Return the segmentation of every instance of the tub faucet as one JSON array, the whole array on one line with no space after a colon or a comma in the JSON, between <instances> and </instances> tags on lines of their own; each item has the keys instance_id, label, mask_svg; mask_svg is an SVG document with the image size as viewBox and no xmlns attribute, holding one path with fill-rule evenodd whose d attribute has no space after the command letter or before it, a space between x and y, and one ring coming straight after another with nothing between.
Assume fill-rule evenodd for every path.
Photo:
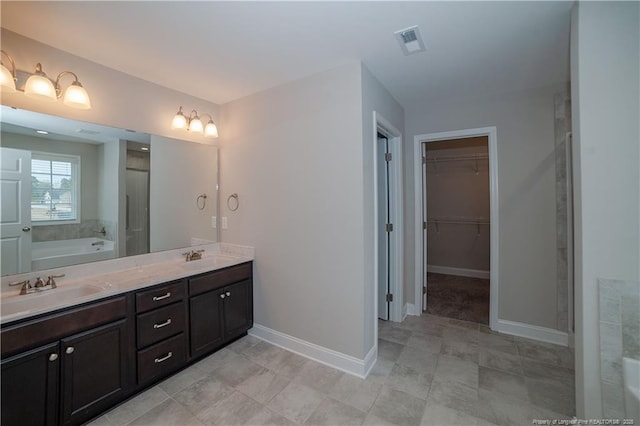
<instances>
[{"instance_id":1,"label":"tub faucet","mask_svg":"<svg viewBox=\"0 0 640 426\"><path fill-rule=\"evenodd\" d=\"M99 241L91 243L91 246L104 246L104 241Z\"/></svg>"},{"instance_id":2,"label":"tub faucet","mask_svg":"<svg viewBox=\"0 0 640 426\"><path fill-rule=\"evenodd\" d=\"M104 226L102 226L100 230L96 230L95 232L99 234L103 234L101 235L106 236L106 230Z\"/></svg>"}]
</instances>

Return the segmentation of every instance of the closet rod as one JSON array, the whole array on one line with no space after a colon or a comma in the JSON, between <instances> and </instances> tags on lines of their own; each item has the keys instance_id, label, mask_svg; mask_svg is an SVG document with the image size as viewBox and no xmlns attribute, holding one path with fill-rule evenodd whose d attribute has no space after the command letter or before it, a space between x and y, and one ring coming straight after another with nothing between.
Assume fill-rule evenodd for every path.
<instances>
[{"instance_id":1,"label":"closet rod","mask_svg":"<svg viewBox=\"0 0 640 426\"><path fill-rule=\"evenodd\" d=\"M490 225L490 221L474 220L464 220L444 219L429 219L428 218L427 223L437 224L436 223L442 224L446 223L447 224L461 224L486 225Z\"/></svg>"},{"instance_id":2,"label":"closet rod","mask_svg":"<svg viewBox=\"0 0 640 426\"><path fill-rule=\"evenodd\" d=\"M489 159L489 155L477 155L475 156L458 156L442 157L438 157L426 158L426 162L440 162L459 161L480 160Z\"/></svg>"}]
</instances>

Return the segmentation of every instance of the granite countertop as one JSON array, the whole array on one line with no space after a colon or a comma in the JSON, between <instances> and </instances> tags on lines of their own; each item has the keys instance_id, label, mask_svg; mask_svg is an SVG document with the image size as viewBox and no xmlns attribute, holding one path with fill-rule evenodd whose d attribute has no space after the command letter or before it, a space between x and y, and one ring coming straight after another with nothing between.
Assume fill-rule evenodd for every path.
<instances>
[{"instance_id":1,"label":"granite countertop","mask_svg":"<svg viewBox=\"0 0 640 426\"><path fill-rule=\"evenodd\" d=\"M212 244L206 249L202 259L188 262L181 255L184 249L138 256L134 259L126 258L69 267L35 273L23 274L10 277L3 277L3 290L0 299L0 324L6 324L11 322L128 292L243 263L254 260L253 249L249 247L235 246L227 244ZM27 295L19 295L20 287L7 287L8 282L27 279L39 274L43 277L53 274L66 273L65 277L56 280L57 288Z\"/></svg>"}]
</instances>

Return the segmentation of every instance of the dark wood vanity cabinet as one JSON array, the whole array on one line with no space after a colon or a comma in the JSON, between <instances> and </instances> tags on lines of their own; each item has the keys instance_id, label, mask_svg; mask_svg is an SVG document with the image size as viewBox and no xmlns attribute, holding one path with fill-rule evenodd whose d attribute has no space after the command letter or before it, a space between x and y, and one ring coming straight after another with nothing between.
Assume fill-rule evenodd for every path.
<instances>
[{"instance_id":1,"label":"dark wood vanity cabinet","mask_svg":"<svg viewBox=\"0 0 640 426\"><path fill-rule=\"evenodd\" d=\"M137 366L137 385L143 385L165 376L185 365L187 361L188 347L187 338L188 332L187 328L188 314L185 298L185 281L180 281L162 285L136 293L136 306Z\"/></svg>"},{"instance_id":2,"label":"dark wood vanity cabinet","mask_svg":"<svg viewBox=\"0 0 640 426\"><path fill-rule=\"evenodd\" d=\"M1 425L41 425L50 426L58 424L58 397L60 361L59 356L59 343L55 342L20 354L2 361L1 370L1 398L2 402L1 419Z\"/></svg>"},{"instance_id":3,"label":"dark wood vanity cabinet","mask_svg":"<svg viewBox=\"0 0 640 426\"><path fill-rule=\"evenodd\" d=\"M1 425L73 425L85 423L130 396L228 343L246 332L253 324L252 261L242 264L106 299L3 325L0 332L1 348Z\"/></svg>"},{"instance_id":4,"label":"dark wood vanity cabinet","mask_svg":"<svg viewBox=\"0 0 640 426\"><path fill-rule=\"evenodd\" d=\"M252 267L250 263L236 267L214 272L189 279L190 309L191 357L196 358L215 349L246 332L253 324L253 314Z\"/></svg>"},{"instance_id":5,"label":"dark wood vanity cabinet","mask_svg":"<svg viewBox=\"0 0 640 426\"><path fill-rule=\"evenodd\" d=\"M2 339L2 425L34 425L79 424L90 419L119 401L125 396L129 388L127 357L127 342L126 297L121 297L84 306L5 328L0 335ZM17 340L44 345L8 357L4 355L15 349Z\"/></svg>"}]
</instances>

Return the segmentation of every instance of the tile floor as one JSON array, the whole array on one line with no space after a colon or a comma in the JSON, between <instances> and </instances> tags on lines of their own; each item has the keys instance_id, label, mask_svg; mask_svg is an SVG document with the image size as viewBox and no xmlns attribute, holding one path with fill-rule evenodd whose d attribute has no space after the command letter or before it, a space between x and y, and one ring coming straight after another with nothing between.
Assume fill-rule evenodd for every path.
<instances>
[{"instance_id":1,"label":"tile floor","mask_svg":"<svg viewBox=\"0 0 640 426\"><path fill-rule=\"evenodd\" d=\"M379 322L379 358L368 378L363 380L307 359L249 336L243 338L110 411L92 422L91 426L142 425L486 425L531 425L534 418L555 419L572 417L574 413L574 389L573 352L568 348L493 333L485 326L474 323L427 315L410 317L402 323Z\"/></svg>"}]
</instances>

